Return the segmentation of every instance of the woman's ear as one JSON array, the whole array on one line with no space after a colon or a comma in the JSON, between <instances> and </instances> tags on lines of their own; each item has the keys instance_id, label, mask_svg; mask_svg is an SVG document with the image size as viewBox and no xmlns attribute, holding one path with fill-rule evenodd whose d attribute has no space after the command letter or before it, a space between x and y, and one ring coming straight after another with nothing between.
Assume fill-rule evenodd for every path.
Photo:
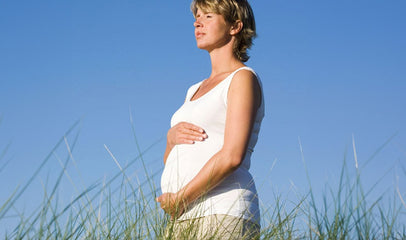
<instances>
[{"instance_id":1,"label":"woman's ear","mask_svg":"<svg viewBox=\"0 0 406 240\"><path fill-rule=\"evenodd\" d=\"M238 20L231 26L230 35L236 35L242 30L243 26L243 25L242 21Z\"/></svg>"}]
</instances>

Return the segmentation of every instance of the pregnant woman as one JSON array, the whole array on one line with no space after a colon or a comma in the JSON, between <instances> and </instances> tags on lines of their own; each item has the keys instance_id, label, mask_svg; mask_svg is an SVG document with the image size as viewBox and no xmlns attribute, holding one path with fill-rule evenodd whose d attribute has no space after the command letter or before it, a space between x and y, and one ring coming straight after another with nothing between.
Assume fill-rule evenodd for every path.
<instances>
[{"instance_id":1,"label":"pregnant woman","mask_svg":"<svg viewBox=\"0 0 406 240\"><path fill-rule=\"evenodd\" d=\"M264 115L264 103L260 80L252 69L244 65L248 58L247 49L251 47L252 41L256 34L254 15L247 0L194 0L190 6L195 18L194 24L197 47L209 53L212 67L210 77L191 86L187 92L185 102L172 116L170 129L167 134L167 143L164 159L165 166L161 180L162 195L157 198L163 210L170 215L172 220L167 226L166 237L174 239L247 239L258 238L260 227L259 222L260 218L257 193L253 179L249 171L253 149L257 141L261 122Z\"/></svg>"}]
</instances>

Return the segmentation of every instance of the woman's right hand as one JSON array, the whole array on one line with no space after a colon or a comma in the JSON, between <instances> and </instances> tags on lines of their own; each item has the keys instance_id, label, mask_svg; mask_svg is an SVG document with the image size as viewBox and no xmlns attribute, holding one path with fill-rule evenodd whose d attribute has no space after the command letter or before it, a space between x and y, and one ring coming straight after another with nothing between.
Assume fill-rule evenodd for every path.
<instances>
[{"instance_id":1,"label":"woman's right hand","mask_svg":"<svg viewBox=\"0 0 406 240\"><path fill-rule=\"evenodd\" d=\"M203 141L208 137L204 130L204 129L191 123L185 122L181 122L170 128L167 134L167 142L170 146L174 146L180 144L194 144L196 140L197 141Z\"/></svg>"}]
</instances>

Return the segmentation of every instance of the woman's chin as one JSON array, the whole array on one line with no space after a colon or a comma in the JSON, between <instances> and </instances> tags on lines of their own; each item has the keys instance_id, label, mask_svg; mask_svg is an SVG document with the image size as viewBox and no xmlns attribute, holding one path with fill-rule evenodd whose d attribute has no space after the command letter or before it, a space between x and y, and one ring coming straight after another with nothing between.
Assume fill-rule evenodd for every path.
<instances>
[{"instance_id":1,"label":"woman's chin","mask_svg":"<svg viewBox=\"0 0 406 240\"><path fill-rule=\"evenodd\" d=\"M200 44L197 44L197 48L201 49L202 50L206 50L204 45Z\"/></svg>"},{"instance_id":2,"label":"woman's chin","mask_svg":"<svg viewBox=\"0 0 406 240\"><path fill-rule=\"evenodd\" d=\"M202 42L199 42L198 40L197 44L196 44L199 49L206 50L208 51L209 47L210 49L209 45Z\"/></svg>"}]
</instances>

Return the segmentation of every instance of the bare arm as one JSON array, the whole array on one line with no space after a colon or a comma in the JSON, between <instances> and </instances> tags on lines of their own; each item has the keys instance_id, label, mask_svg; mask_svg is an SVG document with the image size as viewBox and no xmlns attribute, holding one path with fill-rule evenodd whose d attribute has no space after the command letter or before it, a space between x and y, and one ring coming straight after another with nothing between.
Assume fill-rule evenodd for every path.
<instances>
[{"instance_id":1,"label":"bare arm","mask_svg":"<svg viewBox=\"0 0 406 240\"><path fill-rule=\"evenodd\" d=\"M214 155L188 184L177 193L165 193L157 199L161 203L161 207L168 213L173 216L179 216L183 213L184 207L203 195L208 191L212 189L239 167L244 158L252 127L255 120L256 112L260 104L260 88L257 80L254 74L248 71L240 71L235 75L228 92L228 102L224 141L222 149Z\"/></svg>"}]
</instances>

